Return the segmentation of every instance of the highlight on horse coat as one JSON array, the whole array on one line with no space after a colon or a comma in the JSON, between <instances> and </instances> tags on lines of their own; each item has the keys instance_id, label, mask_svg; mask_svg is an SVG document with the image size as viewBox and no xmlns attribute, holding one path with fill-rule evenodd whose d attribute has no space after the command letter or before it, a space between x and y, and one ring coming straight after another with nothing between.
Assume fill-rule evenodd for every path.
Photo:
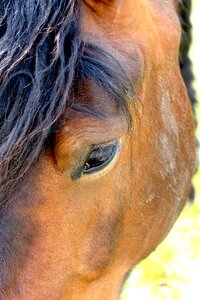
<instances>
[{"instance_id":1,"label":"highlight on horse coat","mask_svg":"<svg viewBox=\"0 0 200 300\"><path fill-rule=\"evenodd\" d=\"M0 294L0 300L63 299L117 299L123 279L131 268L155 249L169 231L179 214L189 194L195 158L193 115L184 80L192 100L196 99L191 88L192 77L191 64L188 57L191 29L189 21L190 1L126 0L97 1L93 0L2 0L0 8ZM181 45L181 27L179 18L182 19L183 32Z\"/></svg>"}]
</instances>

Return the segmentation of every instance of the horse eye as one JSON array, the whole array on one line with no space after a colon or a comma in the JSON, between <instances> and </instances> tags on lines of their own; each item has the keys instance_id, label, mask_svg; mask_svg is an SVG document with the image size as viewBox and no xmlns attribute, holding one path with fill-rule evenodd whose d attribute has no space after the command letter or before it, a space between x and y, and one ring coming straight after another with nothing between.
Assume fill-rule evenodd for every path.
<instances>
[{"instance_id":1,"label":"horse eye","mask_svg":"<svg viewBox=\"0 0 200 300\"><path fill-rule=\"evenodd\" d=\"M85 163L83 169L82 173L83 175L88 174L90 174L98 171L106 167L112 161L116 154L118 149L119 145L118 141L112 141L112 142L100 144L98 145L93 145Z\"/></svg>"}]
</instances>

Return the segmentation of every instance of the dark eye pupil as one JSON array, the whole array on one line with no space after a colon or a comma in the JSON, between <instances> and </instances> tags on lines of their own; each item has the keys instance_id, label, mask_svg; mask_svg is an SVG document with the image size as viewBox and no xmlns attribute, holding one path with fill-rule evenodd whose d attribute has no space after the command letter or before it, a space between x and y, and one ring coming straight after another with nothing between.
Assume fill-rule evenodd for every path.
<instances>
[{"instance_id":1,"label":"dark eye pupil","mask_svg":"<svg viewBox=\"0 0 200 300\"><path fill-rule=\"evenodd\" d=\"M115 155L117 150L118 142L116 141L112 142L93 146L91 151L84 166L83 173L83 174L87 174L91 173L95 171L95 172L103 168L104 168L111 162Z\"/></svg>"}]
</instances>

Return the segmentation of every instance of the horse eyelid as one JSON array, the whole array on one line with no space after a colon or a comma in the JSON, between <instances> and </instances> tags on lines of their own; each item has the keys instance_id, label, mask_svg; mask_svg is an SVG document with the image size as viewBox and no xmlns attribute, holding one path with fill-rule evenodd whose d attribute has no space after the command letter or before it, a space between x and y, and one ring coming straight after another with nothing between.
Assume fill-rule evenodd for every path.
<instances>
[{"instance_id":1,"label":"horse eyelid","mask_svg":"<svg viewBox=\"0 0 200 300\"><path fill-rule=\"evenodd\" d=\"M101 170L105 168L109 165L116 155L119 149L119 141L117 140L113 140L115 141L110 141L106 143L101 144L97 144L93 145L90 147L83 164L71 173L71 179L74 180L75 180L81 177L85 177L89 176L93 173L97 173L101 171ZM109 152L105 160L99 163L99 165L95 166L90 168L89 164L88 162L90 158L92 159L91 155L97 151L98 154L98 149L99 149L103 151L107 148ZM87 163L88 165L88 169L85 169L84 171L85 165L87 168ZM97 153L96 159L98 159L98 155ZM100 162L101 160L100 159L100 155L99 158ZM110 145L110 150L109 148Z\"/></svg>"}]
</instances>

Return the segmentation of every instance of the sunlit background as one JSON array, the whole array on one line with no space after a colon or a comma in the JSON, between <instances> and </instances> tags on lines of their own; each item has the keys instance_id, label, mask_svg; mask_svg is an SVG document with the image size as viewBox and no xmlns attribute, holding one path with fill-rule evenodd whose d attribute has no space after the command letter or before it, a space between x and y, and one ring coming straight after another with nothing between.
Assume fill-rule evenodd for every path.
<instances>
[{"instance_id":1,"label":"sunlit background","mask_svg":"<svg viewBox=\"0 0 200 300\"><path fill-rule=\"evenodd\" d=\"M167 238L158 248L154 253L135 268L121 296L120 300L165 300L200 300L200 212L200 169L193 179L196 195L194 204L187 203L185 208L170 234ZM192 15L193 31L193 43L190 55L193 62L193 67L196 78L194 85L197 95L197 99L200 99L200 12L200 0L193 0L193 11ZM197 116L200 124L200 104L196 106ZM200 141L200 125L197 130L197 136Z\"/></svg>"}]
</instances>

